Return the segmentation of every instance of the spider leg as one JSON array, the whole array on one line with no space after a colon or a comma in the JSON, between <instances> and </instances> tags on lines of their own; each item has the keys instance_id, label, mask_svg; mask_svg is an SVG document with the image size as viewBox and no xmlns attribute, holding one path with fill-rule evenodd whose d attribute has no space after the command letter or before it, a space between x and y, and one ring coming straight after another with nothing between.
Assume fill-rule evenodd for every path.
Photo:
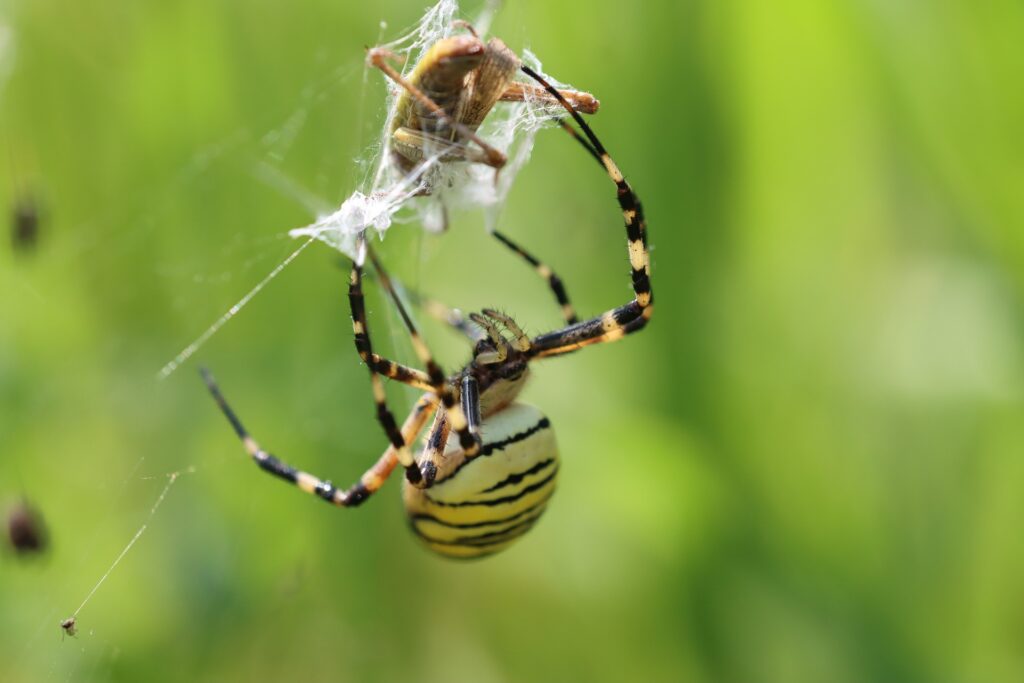
<instances>
[{"instance_id":1,"label":"spider leg","mask_svg":"<svg viewBox=\"0 0 1024 683\"><path fill-rule=\"evenodd\" d=\"M482 423L481 408L480 403L478 382L472 374L466 374L461 381L461 403L463 411L466 415L470 431L478 436Z\"/></svg>"},{"instance_id":2,"label":"spider leg","mask_svg":"<svg viewBox=\"0 0 1024 683\"><path fill-rule=\"evenodd\" d=\"M433 318L465 336L474 343L486 338L486 334L477 326L471 323L466 315L459 309L450 307L441 301L429 297L414 289L409 288L396 278L392 278L392 286L407 300L414 306ZM371 273L365 273L365 277L372 277ZM425 390L430 390L429 385Z\"/></svg>"},{"instance_id":3,"label":"spider leg","mask_svg":"<svg viewBox=\"0 0 1024 683\"><path fill-rule=\"evenodd\" d=\"M441 302L422 295L414 291L406 290L411 301L434 319L445 324L466 336L471 341L476 342L487 337L478 327L470 323L469 319L458 309L451 308Z\"/></svg>"},{"instance_id":4,"label":"spider leg","mask_svg":"<svg viewBox=\"0 0 1024 683\"><path fill-rule=\"evenodd\" d=\"M362 289L363 272L361 267L354 264L351 272L348 296L352 313L356 347L361 359L365 362L372 372L428 392L434 388L427 373L395 362L381 356L373 351L369 339L368 327L365 311L364 295Z\"/></svg>"},{"instance_id":5,"label":"spider leg","mask_svg":"<svg viewBox=\"0 0 1024 683\"><path fill-rule=\"evenodd\" d=\"M575 138L599 161L616 187L618 201L625 223L629 257L632 273L633 300L601 315L534 338L530 355L535 358L555 356L570 352L588 345L613 341L644 327L653 313L653 297L650 280L650 257L647 245L646 225L640 201L603 145L580 115L554 87L524 64L520 69L546 89L550 95L560 102L583 132L586 140L575 134Z\"/></svg>"},{"instance_id":6,"label":"spider leg","mask_svg":"<svg viewBox=\"0 0 1024 683\"><path fill-rule=\"evenodd\" d=\"M590 345L616 341L629 334L643 328L649 320L649 314L643 314L652 309L648 307L640 313L634 301L630 303L608 311L599 316L571 326L535 337L532 341L531 358L542 358L565 354Z\"/></svg>"},{"instance_id":7,"label":"spider leg","mask_svg":"<svg viewBox=\"0 0 1024 683\"><path fill-rule=\"evenodd\" d=\"M562 281L550 268L500 232L494 231L493 235L496 239L531 265L540 276L546 280L561 308L562 315L566 323L570 325L577 322L578 318L569 298Z\"/></svg>"},{"instance_id":8,"label":"spider leg","mask_svg":"<svg viewBox=\"0 0 1024 683\"><path fill-rule=\"evenodd\" d=\"M370 373L377 418L396 453L399 461L406 470L407 477L411 480L417 480L420 474L413 456L410 452L406 440L398 428L393 415L387 405L386 391L381 376L391 376L401 381L409 373L415 373L428 381L427 389L434 390L432 379L420 371L410 369L378 356L373 352L365 309L365 302L362 287L362 267L353 262L348 296L352 315L355 346L360 356L366 363Z\"/></svg>"},{"instance_id":9,"label":"spider leg","mask_svg":"<svg viewBox=\"0 0 1024 683\"><path fill-rule=\"evenodd\" d=\"M421 480L414 485L420 488L428 488L435 484L438 468L444 464L442 460L451 430L451 424L445 411L441 410L435 415L434 422L429 431L419 461Z\"/></svg>"},{"instance_id":10,"label":"spider leg","mask_svg":"<svg viewBox=\"0 0 1024 683\"><path fill-rule=\"evenodd\" d=\"M434 392L441 400L451 426L458 434L460 447L470 455L474 455L479 452L481 446L479 438L470 431L466 417L456 399L455 391L449 382L440 366L433 357L404 307L387 274L371 248L367 244L367 253L373 264L382 285L390 295L409 333L413 348L426 370ZM411 470L407 470L407 474L411 474Z\"/></svg>"},{"instance_id":11,"label":"spider leg","mask_svg":"<svg viewBox=\"0 0 1024 683\"><path fill-rule=\"evenodd\" d=\"M469 460L477 456L480 452L468 453L464 449L446 456L445 451L452 427L447 411L439 410L426 438L426 443L419 460L421 480L412 484L419 488L428 488L450 476L452 472ZM469 429L476 439L480 440L480 429L482 422L479 393L477 380L471 375L465 375L461 381L461 410L466 415Z\"/></svg>"},{"instance_id":12,"label":"spider leg","mask_svg":"<svg viewBox=\"0 0 1024 683\"><path fill-rule=\"evenodd\" d=\"M221 393L212 375L203 367L201 374L212 396L234 429L252 459L261 469L278 478L293 484L302 490L337 506L352 507L360 504L381 487L399 461L398 451L392 444L375 464L363 474L360 480L345 490L338 489L331 482L295 468L280 460L263 449L244 427ZM438 406L437 398L431 394L426 394L419 399L404 423L401 430L405 443L414 440Z\"/></svg>"}]
</instances>

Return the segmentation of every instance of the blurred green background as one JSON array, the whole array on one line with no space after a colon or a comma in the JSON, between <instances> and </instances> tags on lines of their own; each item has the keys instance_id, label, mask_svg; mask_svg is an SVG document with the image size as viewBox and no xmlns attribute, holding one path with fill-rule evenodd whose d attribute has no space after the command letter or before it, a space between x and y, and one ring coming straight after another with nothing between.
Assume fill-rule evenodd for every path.
<instances>
[{"instance_id":1,"label":"blurred green background","mask_svg":"<svg viewBox=\"0 0 1024 683\"><path fill-rule=\"evenodd\" d=\"M598 95L604 108L592 121L646 203L658 313L644 334L540 365L525 399L542 407L556 425L564 460L560 488L542 524L509 551L482 562L456 565L422 551L405 527L396 480L357 511L334 511L257 472L197 379L197 361L212 367L244 420L267 447L310 470L348 484L383 451L365 372L354 352L338 254L314 244L169 380L154 374L298 245L284 234L314 216L282 187L291 182L333 206L358 186L361 159L379 131L384 81L362 67L363 49L416 22L426 2L136 2L4 1L0 5L7 43L0 64L0 205L7 217L19 195L35 197L43 213L38 249L23 254L0 241L0 505L28 497L46 516L53 548L36 562L0 553L0 679L6 681L528 681L1024 681L1024 87L1024 6L1014 0L975 3L783 0L779 2L508 2L492 29L515 49L531 46L550 73ZM557 268L582 314L595 314L630 297L623 232L607 178L559 131L543 131L502 217L501 227ZM399 225L381 246L385 260L402 279L464 310L500 305L534 333L555 327L558 311L542 282L485 234L480 215L468 213L439 239ZM375 290L370 296L371 324L382 349L413 361L393 313ZM145 532L78 615L79 637L63 639L57 623L73 612L144 523ZM428 341L449 368L467 359L465 343L437 325L424 323ZM393 385L392 401L402 411L414 396ZM183 472L152 516L170 472Z\"/></svg>"}]
</instances>

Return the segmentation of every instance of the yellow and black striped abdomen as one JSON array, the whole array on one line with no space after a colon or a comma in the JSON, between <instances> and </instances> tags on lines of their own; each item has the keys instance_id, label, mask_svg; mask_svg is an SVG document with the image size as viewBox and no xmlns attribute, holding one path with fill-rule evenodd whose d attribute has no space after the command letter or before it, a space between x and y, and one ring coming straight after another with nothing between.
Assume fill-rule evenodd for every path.
<instances>
[{"instance_id":1,"label":"yellow and black striped abdomen","mask_svg":"<svg viewBox=\"0 0 1024 683\"><path fill-rule=\"evenodd\" d=\"M492 554L505 548L531 528L544 511L554 490L558 468L557 445L548 419L535 408L524 404L514 404L487 419L482 426L483 444L480 455L465 462L458 450L445 454L457 463L449 473L441 472L443 479L428 489L419 489L406 482L404 492L405 505L414 532L434 551L449 557L470 558Z\"/></svg>"}]
</instances>

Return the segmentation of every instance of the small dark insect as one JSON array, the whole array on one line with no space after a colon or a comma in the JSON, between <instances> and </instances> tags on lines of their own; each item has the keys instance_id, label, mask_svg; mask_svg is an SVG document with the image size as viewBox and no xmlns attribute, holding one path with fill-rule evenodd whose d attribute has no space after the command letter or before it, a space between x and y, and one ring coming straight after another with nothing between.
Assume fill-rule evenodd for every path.
<instances>
[{"instance_id":1,"label":"small dark insect","mask_svg":"<svg viewBox=\"0 0 1024 683\"><path fill-rule=\"evenodd\" d=\"M22 501L13 507L7 514L6 526L8 542L18 555L27 555L44 552L47 545L47 535L42 516L26 502Z\"/></svg>"},{"instance_id":2,"label":"small dark insect","mask_svg":"<svg viewBox=\"0 0 1024 683\"><path fill-rule=\"evenodd\" d=\"M39 204L30 196L26 195L16 200L12 209L11 241L15 252L29 252L35 249L39 240L40 216Z\"/></svg>"},{"instance_id":3,"label":"small dark insect","mask_svg":"<svg viewBox=\"0 0 1024 683\"><path fill-rule=\"evenodd\" d=\"M77 635L76 623L76 617L72 616L62 621L60 625L63 630L65 635L73 637Z\"/></svg>"}]
</instances>

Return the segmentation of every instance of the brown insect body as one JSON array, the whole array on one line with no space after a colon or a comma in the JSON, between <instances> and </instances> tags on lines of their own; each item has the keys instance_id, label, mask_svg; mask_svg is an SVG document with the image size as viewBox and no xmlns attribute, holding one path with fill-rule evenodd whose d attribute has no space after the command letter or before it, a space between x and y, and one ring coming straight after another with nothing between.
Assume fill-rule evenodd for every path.
<instances>
[{"instance_id":1,"label":"brown insect body","mask_svg":"<svg viewBox=\"0 0 1024 683\"><path fill-rule=\"evenodd\" d=\"M439 155L441 161L464 161L487 164L499 170L506 162L506 156L476 136L476 132L498 102L520 102L530 99L558 105L558 100L542 88L513 80L523 64L518 56L499 39L493 37L485 43L471 29L470 34L453 36L440 40L428 49L407 77L403 77L388 62L394 55L382 48L371 49L368 54L369 63L380 69L401 87L391 126L392 159L405 172L410 172L427 157ZM576 91L559 91L576 111L592 114L599 108L599 101L590 94Z\"/></svg>"},{"instance_id":2,"label":"brown insect body","mask_svg":"<svg viewBox=\"0 0 1024 683\"><path fill-rule=\"evenodd\" d=\"M493 107L499 100L519 68L519 59L501 40L494 38L485 44L477 36L461 35L438 41L417 64L407 81L437 107L430 106L408 89L402 89L391 126L393 159L406 172L410 171L430 153L444 152L442 160L478 160L488 164L486 159L476 159L465 149L470 139L467 133L475 133Z\"/></svg>"}]
</instances>

